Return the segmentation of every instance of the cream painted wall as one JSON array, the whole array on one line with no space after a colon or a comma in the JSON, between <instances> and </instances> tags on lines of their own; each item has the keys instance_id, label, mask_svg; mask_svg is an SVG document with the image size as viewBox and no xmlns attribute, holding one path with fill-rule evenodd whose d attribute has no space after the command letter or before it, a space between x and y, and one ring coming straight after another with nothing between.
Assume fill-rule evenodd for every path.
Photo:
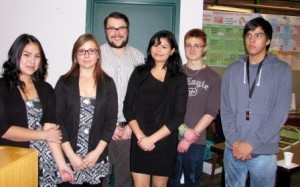
<instances>
[{"instance_id":1,"label":"cream painted wall","mask_svg":"<svg viewBox=\"0 0 300 187\"><path fill-rule=\"evenodd\" d=\"M179 45L180 50L183 63L186 63L186 60L184 52L184 36L187 31L193 28L202 28L203 8L203 0L181 0L180 14L180 18Z\"/></svg>"},{"instance_id":2,"label":"cream painted wall","mask_svg":"<svg viewBox=\"0 0 300 187\"><path fill-rule=\"evenodd\" d=\"M74 42L81 34L85 33L86 7L86 0L0 0L0 21L1 25L0 34L1 38L0 49L0 68L7 57L8 51L14 40L22 33L28 33L37 37L41 42L49 62L49 74L47 81L51 83L54 86L58 78L70 68L71 64L71 52ZM202 26L202 20L203 0L181 0L180 33L179 41L180 49L183 52L183 38L186 31L192 28ZM185 62L184 52L182 54L183 61Z\"/></svg>"},{"instance_id":3,"label":"cream painted wall","mask_svg":"<svg viewBox=\"0 0 300 187\"><path fill-rule=\"evenodd\" d=\"M20 34L25 33L31 34L37 37L41 42L47 57L48 58L49 68L47 81L51 83L54 86L59 76L65 73L71 67L71 51L74 43L81 34L85 33L86 7L86 0L0 0L0 21L1 25L0 34L1 38L0 49L0 66L2 67L3 62L7 59L7 54L9 49L13 42Z\"/></svg>"}]
</instances>

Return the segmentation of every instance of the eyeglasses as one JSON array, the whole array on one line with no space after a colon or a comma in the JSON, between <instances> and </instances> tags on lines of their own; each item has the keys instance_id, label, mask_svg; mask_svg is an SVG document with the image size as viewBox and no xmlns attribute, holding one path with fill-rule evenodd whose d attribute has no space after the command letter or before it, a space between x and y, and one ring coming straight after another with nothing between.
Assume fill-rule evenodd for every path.
<instances>
[{"instance_id":1,"label":"eyeglasses","mask_svg":"<svg viewBox=\"0 0 300 187\"><path fill-rule=\"evenodd\" d=\"M126 30L128 28L125 26L121 26L117 28L115 27L107 27L106 30L108 31L112 31L110 32L114 31L118 31L122 32Z\"/></svg>"},{"instance_id":2,"label":"eyeglasses","mask_svg":"<svg viewBox=\"0 0 300 187\"><path fill-rule=\"evenodd\" d=\"M81 49L77 50L77 55L82 56L86 54L86 52L90 55L94 55L98 53L98 49L92 48L86 50L85 49Z\"/></svg>"},{"instance_id":3,"label":"eyeglasses","mask_svg":"<svg viewBox=\"0 0 300 187\"><path fill-rule=\"evenodd\" d=\"M194 49L198 50L205 47L205 45L197 44L193 45L189 44L185 44L185 48L188 49L194 48Z\"/></svg>"}]
</instances>

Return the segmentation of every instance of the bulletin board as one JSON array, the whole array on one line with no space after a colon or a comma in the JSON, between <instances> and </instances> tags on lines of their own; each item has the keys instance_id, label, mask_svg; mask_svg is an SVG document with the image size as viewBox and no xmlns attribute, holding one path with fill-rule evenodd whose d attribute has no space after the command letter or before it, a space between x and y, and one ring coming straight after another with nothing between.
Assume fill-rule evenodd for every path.
<instances>
[{"instance_id":1,"label":"bulletin board","mask_svg":"<svg viewBox=\"0 0 300 187\"><path fill-rule=\"evenodd\" d=\"M226 67L230 64L238 60L240 56L246 53L242 36L244 25L250 20L259 16L263 17L271 23L273 30L272 40L269 51L277 55L282 60L289 64L293 70L300 70L300 17L293 16L261 14L255 13L239 13L235 12L213 11L204 10L203 19L203 29L207 34L207 38L208 50L204 58L206 63L211 66Z\"/></svg>"}]
</instances>

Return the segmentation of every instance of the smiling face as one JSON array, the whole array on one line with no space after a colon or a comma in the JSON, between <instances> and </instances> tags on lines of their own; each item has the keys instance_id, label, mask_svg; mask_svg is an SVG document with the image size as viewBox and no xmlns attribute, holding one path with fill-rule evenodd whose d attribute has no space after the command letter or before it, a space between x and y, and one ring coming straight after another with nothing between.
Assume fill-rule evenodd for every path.
<instances>
[{"instance_id":1,"label":"smiling face","mask_svg":"<svg viewBox=\"0 0 300 187\"><path fill-rule=\"evenodd\" d=\"M41 61L41 53L39 47L34 43L28 43L24 48L21 55L20 60L20 66L21 76L24 77L29 77L33 75L38 69L40 65Z\"/></svg>"},{"instance_id":2,"label":"smiling face","mask_svg":"<svg viewBox=\"0 0 300 187\"><path fill-rule=\"evenodd\" d=\"M90 40L86 42L83 45L78 48L76 58L78 63L80 67L80 69L94 69L97 62L100 57L99 54L99 50L96 43Z\"/></svg>"},{"instance_id":3,"label":"smiling face","mask_svg":"<svg viewBox=\"0 0 300 187\"><path fill-rule=\"evenodd\" d=\"M159 63L166 63L166 62L171 55L172 55L175 50L174 48L171 48L171 46L167 39L165 38L160 38L160 43L157 39L154 44L151 48L151 55L153 58L156 64Z\"/></svg>"},{"instance_id":4,"label":"smiling face","mask_svg":"<svg viewBox=\"0 0 300 187\"><path fill-rule=\"evenodd\" d=\"M246 48L248 52L249 56L255 56L253 57L264 56L267 52L267 47L270 43L270 39L267 39L266 35L264 31L261 27L257 27L257 28L253 30L249 30L245 36L245 42Z\"/></svg>"},{"instance_id":5,"label":"smiling face","mask_svg":"<svg viewBox=\"0 0 300 187\"><path fill-rule=\"evenodd\" d=\"M128 27L127 23L122 19L112 18L108 18L106 28L106 38L109 45L114 48L121 48L125 47L128 42L128 33L129 35Z\"/></svg>"}]
</instances>

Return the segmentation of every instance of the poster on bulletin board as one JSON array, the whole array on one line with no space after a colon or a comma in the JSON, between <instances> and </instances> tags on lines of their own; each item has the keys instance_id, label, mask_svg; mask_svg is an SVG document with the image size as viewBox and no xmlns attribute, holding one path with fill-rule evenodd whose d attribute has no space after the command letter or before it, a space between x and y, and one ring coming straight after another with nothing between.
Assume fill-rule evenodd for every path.
<instances>
[{"instance_id":1,"label":"poster on bulletin board","mask_svg":"<svg viewBox=\"0 0 300 187\"><path fill-rule=\"evenodd\" d=\"M245 24L252 19L259 16L263 17L271 23L273 29L273 33L271 45L269 51L277 55L282 60L288 63L293 70L300 70L300 17L280 15L272 15L253 13L223 12L225 11L212 11L204 10L203 19L203 29L207 34L208 51L205 56L205 60L208 65L213 66L226 67L230 64L238 60L240 56L246 53L243 41L243 29Z\"/></svg>"}]
</instances>

